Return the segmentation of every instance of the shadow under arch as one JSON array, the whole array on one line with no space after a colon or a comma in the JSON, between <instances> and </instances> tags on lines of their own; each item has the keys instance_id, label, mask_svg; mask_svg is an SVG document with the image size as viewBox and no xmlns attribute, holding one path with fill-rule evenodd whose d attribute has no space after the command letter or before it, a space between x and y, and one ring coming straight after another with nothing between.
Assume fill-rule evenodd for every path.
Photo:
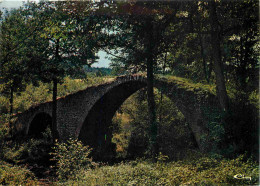
<instances>
[{"instance_id":1,"label":"shadow under arch","mask_svg":"<svg viewBox=\"0 0 260 186\"><path fill-rule=\"evenodd\" d=\"M88 145L94 149L94 151L98 151L101 155L103 151L108 154L113 151L115 147L111 142L112 136L112 132L111 127L112 119L118 109L126 99L141 88L146 87L146 83L143 81L128 81L130 82L123 83L115 87L110 90L99 99L91 109L86 117L79 134L78 139L82 141L84 144Z\"/></svg>"},{"instance_id":2,"label":"shadow under arch","mask_svg":"<svg viewBox=\"0 0 260 186\"><path fill-rule=\"evenodd\" d=\"M42 132L44 132L49 126L51 129L52 121L52 117L48 114L44 112L39 112L41 113L36 114L30 124L28 132L28 136L36 138L42 138Z\"/></svg>"}]
</instances>

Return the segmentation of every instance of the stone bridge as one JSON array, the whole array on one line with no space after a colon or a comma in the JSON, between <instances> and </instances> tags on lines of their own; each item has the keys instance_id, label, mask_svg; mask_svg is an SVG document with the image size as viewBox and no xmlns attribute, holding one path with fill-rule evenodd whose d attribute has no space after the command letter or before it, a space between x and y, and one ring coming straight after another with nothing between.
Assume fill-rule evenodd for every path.
<instances>
[{"instance_id":1,"label":"stone bridge","mask_svg":"<svg viewBox=\"0 0 260 186\"><path fill-rule=\"evenodd\" d=\"M96 148L101 147L104 149L109 148L109 144L111 144L112 133L110 125L113 117L115 113L122 103L132 94L142 88L146 87L146 77L139 75L132 75L128 76L121 76L110 82L96 86L90 87L64 97L58 98L57 103L57 127L59 135L62 141L67 139L70 137L75 137L79 139L84 143ZM201 88L195 84L187 84L179 78L162 78L157 77L155 80L154 85L172 100L183 114L188 122L197 142L198 146L202 151L201 137L207 133L207 126L210 119L210 112L219 108L216 96L208 91ZM46 129L46 127L52 123L52 102L46 102L30 108L26 111L17 115L17 119L14 126L17 132L22 133L22 135L40 135L40 133Z\"/></svg>"}]
</instances>

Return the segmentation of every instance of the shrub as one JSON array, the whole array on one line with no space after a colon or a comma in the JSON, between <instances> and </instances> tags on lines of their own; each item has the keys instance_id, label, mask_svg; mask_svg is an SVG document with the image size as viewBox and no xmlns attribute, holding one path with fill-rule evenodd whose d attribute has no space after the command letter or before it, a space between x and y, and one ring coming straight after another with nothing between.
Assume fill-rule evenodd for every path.
<instances>
[{"instance_id":1,"label":"shrub","mask_svg":"<svg viewBox=\"0 0 260 186\"><path fill-rule=\"evenodd\" d=\"M231 157L234 155L242 154L245 152L247 152L249 156L254 156L256 161L259 157L258 158L259 150L259 145L258 147L259 141L259 110L254 106L248 103L244 103L245 101L238 100L241 98L236 98L232 103L230 111L225 118L225 138L223 141L222 149L224 149L227 145L232 146L233 152L228 154L227 152L225 157Z\"/></svg>"},{"instance_id":2,"label":"shrub","mask_svg":"<svg viewBox=\"0 0 260 186\"><path fill-rule=\"evenodd\" d=\"M81 142L75 139L70 139L66 142L68 143L56 143L54 147L53 146L54 152L50 154L53 155L53 160L57 161L57 170L58 178L61 180L65 180L69 178L74 179L79 170L84 170L90 168L90 166L94 164L92 160L89 156L92 150L88 146L84 146Z\"/></svg>"},{"instance_id":3,"label":"shrub","mask_svg":"<svg viewBox=\"0 0 260 186\"><path fill-rule=\"evenodd\" d=\"M12 140L6 140L1 143L2 149L0 150L2 159L9 162L18 163L23 163L28 164L26 163L41 164L46 165L48 162L50 158L49 153L51 149L52 144L53 144L51 136L51 132L49 128L46 128L48 129L44 132L43 133L43 138L39 139L21 139L10 141Z\"/></svg>"},{"instance_id":4,"label":"shrub","mask_svg":"<svg viewBox=\"0 0 260 186\"><path fill-rule=\"evenodd\" d=\"M36 183L38 183L34 176L34 174L27 169L17 166L13 166L13 165L0 161L0 185L39 185Z\"/></svg>"}]
</instances>

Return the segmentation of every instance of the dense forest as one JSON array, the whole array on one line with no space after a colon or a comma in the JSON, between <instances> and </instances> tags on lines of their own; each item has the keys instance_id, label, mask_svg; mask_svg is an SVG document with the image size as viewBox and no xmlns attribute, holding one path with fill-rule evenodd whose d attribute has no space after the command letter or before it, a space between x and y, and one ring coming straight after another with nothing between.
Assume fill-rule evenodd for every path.
<instances>
[{"instance_id":1,"label":"dense forest","mask_svg":"<svg viewBox=\"0 0 260 186\"><path fill-rule=\"evenodd\" d=\"M210 1L41 1L37 3L28 2L18 9L0 11L0 185L12 185L62 184L69 185L174 185L259 184L259 50L259 2L255 0L235 1L214 0ZM110 128L113 134L112 143L115 147L112 154L107 154L106 160L96 157L97 149L83 144L80 140L73 138L61 142L57 125L57 99L84 89L113 81L117 76L140 74L146 77L147 86L132 94L119 108L113 118ZM197 86L198 90L205 89L210 90L219 104L220 112L208 113L210 118L206 126L207 136L200 136L202 151L198 146L188 120L169 97L163 94L162 88L155 88L154 83L158 77L181 81L183 86ZM40 135L17 135L14 126L18 113L22 113L31 107L52 100L52 124ZM106 51L111 61L109 68L95 68L91 66L98 61L98 51Z\"/></svg>"}]
</instances>

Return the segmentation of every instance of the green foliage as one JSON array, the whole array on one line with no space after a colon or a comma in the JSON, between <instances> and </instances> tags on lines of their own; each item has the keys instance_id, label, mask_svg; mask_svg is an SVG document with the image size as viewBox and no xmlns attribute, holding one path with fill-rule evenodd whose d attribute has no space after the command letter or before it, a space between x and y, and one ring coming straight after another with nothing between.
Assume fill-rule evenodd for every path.
<instances>
[{"instance_id":1,"label":"green foliage","mask_svg":"<svg viewBox=\"0 0 260 186\"><path fill-rule=\"evenodd\" d=\"M118 125L120 129L114 136L114 140L117 144L118 149L116 149L120 151L120 154L127 154L128 157L140 157L144 156L145 152L147 151L149 130L148 123L147 125L148 115L147 102L142 99L142 102L140 100L144 91L140 91L128 98L121 107L118 112L116 116L113 120L113 125Z\"/></svg>"},{"instance_id":2,"label":"green foliage","mask_svg":"<svg viewBox=\"0 0 260 186\"><path fill-rule=\"evenodd\" d=\"M58 96L65 96L67 95L83 89L87 87L88 86L89 86L85 79L73 79L69 77L65 77L63 83L59 84L58 85Z\"/></svg>"},{"instance_id":3,"label":"green foliage","mask_svg":"<svg viewBox=\"0 0 260 186\"><path fill-rule=\"evenodd\" d=\"M82 68L86 65L90 65L95 62L96 57L94 52L97 52L96 39L92 33L94 29L97 37L98 33L98 29L95 25L96 17L90 17L89 14L92 3L88 2L83 3L78 7L78 3L64 2L41 2L37 3L27 3L23 11L26 12L31 13L30 17L32 21L31 27L36 27L37 29L32 35L37 39L42 40L35 46L35 50L39 52L40 49L42 49L40 57L37 52L32 54L29 59L34 62L39 56L41 59L36 68L34 65L31 73L35 73L32 71L40 69L36 75L41 81L50 82L55 78L61 82L66 75L71 75L80 74L83 72ZM84 11L78 9L84 7ZM82 19L78 18L82 16Z\"/></svg>"},{"instance_id":4,"label":"green foliage","mask_svg":"<svg viewBox=\"0 0 260 186\"><path fill-rule=\"evenodd\" d=\"M48 153L51 149L52 141L50 130L44 131L42 139L12 139L11 141L9 130L11 129L6 125L1 125L0 130L0 160L1 158L0 165L0 185L39 185L33 173L26 169L27 167L31 170L32 166L48 166L50 157ZM6 162L12 163L12 165L7 163Z\"/></svg>"},{"instance_id":5,"label":"green foliage","mask_svg":"<svg viewBox=\"0 0 260 186\"><path fill-rule=\"evenodd\" d=\"M28 68L27 63L25 63L27 49L24 41L28 39L29 31L31 30L28 26L29 20L26 24L25 18L22 14L21 9L15 10L14 9L9 12L7 10L5 17L0 23L0 46L1 50L0 57L0 63L1 67L0 72L0 79L4 90L2 93L8 94L10 95L12 91L17 91L25 86L25 82L28 82L28 77L31 74L27 74L28 72Z\"/></svg>"},{"instance_id":6,"label":"green foliage","mask_svg":"<svg viewBox=\"0 0 260 186\"><path fill-rule=\"evenodd\" d=\"M1 116L0 119L1 119L0 122L0 159L3 160L5 155L5 148L8 144L7 140L5 140L9 137L10 133L10 128L7 123L8 122L2 120L5 120L9 117L5 116Z\"/></svg>"},{"instance_id":7,"label":"green foliage","mask_svg":"<svg viewBox=\"0 0 260 186\"><path fill-rule=\"evenodd\" d=\"M191 163L196 166L198 172L200 172L199 174L192 178L189 184L214 184L218 183L227 184L236 184L234 185L241 184L257 184L259 181L259 177L258 173L259 169L257 163L253 162L250 159L246 161L245 162L243 154L235 159L229 160L222 159L224 160L222 160L210 158L202 158ZM241 179L242 180L236 179L233 177L238 174L242 174L248 176L246 177L251 177L251 180Z\"/></svg>"},{"instance_id":8,"label":"green foliage","mask_svg":"<svg viewBox=\"0 0 260 186\"><path fill-rule=\"evenodd\" d=\"M232 105L229 112L225 115L224 119L225 135L223 139L222 148L229 148L231 145L233 149L233 153L226 155L229 157L247 152L249 156L253 156L255 160L259 159L259 110L253 105L249 103L249 101L242 98L242 100L237 98L237 99L232 100Z\"/></svg>"},{"instance_id":9,"label":"green foliage","mask_svg":"<svg viewBox=\"0 0 260 186\"><path fill-rule=\"evenodd\" d=\"M14 163L19 164L24 163L22 164L30 163L35 164L35 163L43 165L48 164L49 154L50 149L51 151L52 141L51 132L49 128L47 128L47 129L43 134L43 138L39 139L27 139L8 141L2 144L2 150L1 155L3 160Z\"/></svg>"},{"instance_id":10,"label":"green foliage","mask_svg":"<svg viewBox=\"0 0 260 186\"><path fill-rule=\"evenodd\" d=\"M30 107L35 105L49 101L51 101L52 96L51 92L52 86L50 83L45 83L39 82L37 86L32 84L28 84L25 89L25 90L21 92L14 95L14 102L13 104L15 113L20 112L22 112L26 110ZM89 77L85 79L74 79L70 77L65 77L63 83L59 84L58 85L58 96L61 97L75 92L86 88L92 86L96 86L105 82L107 82L113 80L113 78L107 77ZM10 105L9 100L9 98L1 94L0 99L0 113L8 113L9 105Z\"/></svg>"},{"instance_id":11,"label":"green foliage","mask_svg":"<svg viewBox=\"0 0 260 186\"><path fill-rule=\"evenodd\" d=\"M130 135L131 135L129 131L126 131L122 132L113 134L112 142L116 144L116 149L117 157L120 158L126 158L127 156L127 151L129 144Z\"/></svg>"},{"instance_id":12,"label":"green foliage","mask_svg":"<svg viewBox=\"0 0 260 186\"><path fill-rule=\"evenodd\" d=\"M204 115L208 118L207 129L207 133L206 133L202 136L201 137L201 145L205 152L207 151L212 156L220 156L221 152L220 151L220 145L223 141L225 133L224 122L224 113L217 109L212 107L212 108L206 107L208 108L203 108Z\"/></svg>"},{"instance_id":13,"label":"green foliage","mask_svg":"<svg viewBox=\"0 0 260 186\"><path fill-rule=\"evenodd\" d=\"M0 113L8 113L8 110L9 102L8 98L4 97L5 96L0 96Z\"/></svg>"},{"instance_id":14,"label":"green foliage","mask_svg":"<svg viewBox=\"0 0 260 186\"><path fill-rule=\"evenodd\" d=\"M48 101L52 100L51 99L51 95L49 90L50 88L51 87L47 84L40 82L38 86L35 86L31 84L28 84L23 92L17 93L14 96L14 104L13 102L14 111L15 113L24 111L30 107L34 105ZM3 104L1 108L0 108L3 113L7 113L9 105L9 100L8 98L4 96L0 96L0 103L2 99Z\"/></svg>"},{"instance_id":15,"label":"green foliage","mask_svg":"<svg viewBox=\"0 0 260 186\"><path fill-rule=\"evenodd\" d=\"M16 166L0 161L0 184L3 185L38 185L38 182L33 173L31 172L27 169L22 167Z\"/></svg>"},{"instance_id":16,"label":"green foliage","mask_svg":"<svg viewBox=\"0 0 260 186\"><path fill-rule=\"evenodd\" d=\"M245 161L242 155L237 158L230 160L221 160L205 157L194 160L179 161L164 163L164 156L161 154L162 160L161 162L153 163L147 160L138 160L125 163L121 163L116 165L110 166L107 165L93 169L83 170L76 175L77 180L69 180L63 184L66 185L72 185L76 184L81 185L212 185L225 184L230 185L247 184L251 185L260 183L258 181L259 176L258 173L259 169L257 163L250 161L252 160ZM238 174L242 174L248 177L251 177L251 180L242 179L240 180L233 177Z\"/></svg>"},{"instance_id":17,"label":"green foliage","mask_svg":"<svg viewBox=\"0 0 260 186\"><path fill-rule=\"evenodd\" d=\"M141 90L134 94L126 100L117 113L113 120L113 125L118 127L121 129L115 132L114 133L113 141L117 144L118 155L125 155L127 150L127 156L133 158L146 156L147 155L149 140L149 135L148 114L147 101L145 100L146 94L146 90ZM159 151L166 155L171 159L180 159L185 157L186 150L190 148L194 148L194 140L192 136L191 132L186 122L184 117L171 100L167 97L163 95L162 98L159 90L155 89L155 97L157 112L158 113L157 118L159 128L158 139Z\"/></svg>"},{"instance_id":18,"label":"green foliage","mask_svg":"<svg viewBox=\"0 0 260 186\"><path fill-rule=\"evenodd\" d=\"M57 164L57 171L58 177L60 180L73 179L75 178L75 176L78 172L79 171L83 169L84 170L90 168L91 165L93 165L92 158L89 157L90 154L92 150L88 146L84 146L80 141L73 139L70 138L66 143L56 143L54 147L53 148L54 152L50 154L53 155L53 160L55 160Z\"/></svg>"},{"instance_id":19,"label":"green foliage","mask_svg":"<svg viewBox=\"0 0 260 186\"><path fill-rule=\"evenodd\" d=\"M179 88L183 88L187 90L194 91L199 91L211 93L211 94L216 95L216 92L215 85L213 84L197 83L195 82L191 79L169 75L164 76L160 75L157 76L157 77L167 81L170 83L174 83L178 85Z\"/></svg>"},{"instance_id":20,"label":"green foliage","mask_svg":"<svg viewBox=\"0 0 260 186\"><path fill-rule=\"evenodd\" d=\"M232 103L228 112L221 112L220 110L212 108L204 108L204 115L208 117L207 132L204 136L201 136L201 143L205 151L209 152L213 157L217 157L222 156L226 157L233 158L240 154L242 154L246 152L248 156L252 156L256 160L258 160L258 147L259 123L258 110L256 106L250 103L253 100L249 100L243 93L242 96L232 99L231 102Z\"/></svg>"},{"instance_id":21,"label":"green foliage","mask_svg":"<svg viewBox=\"0 0 260 186\"><path fill-rule=\"evenodd\" d=\"M45 83L40 82L38 86L34 86L31 84L30 84L26 87L25 91L21 92L20 94L16 94L14 100L14 109L16 112L19 111L21 112L24 111L30 107L30 106L45 102L51 100L51 95L49 89L50 88L48 84L43 84Z\"/></svg>"},{"instance_id":22,"label":"green foliage","mask_svg":"<svg viewBox=\"0 0 260 186\"><path fill-rule=\"evenodd\" d=\"M255 105L253 106L259 110L260 105L259 102L260 98L259 100L259 93L256 89L255 91L251 92L249 96L249 102L253 105Z\"/></svg>"}]
</instances>

